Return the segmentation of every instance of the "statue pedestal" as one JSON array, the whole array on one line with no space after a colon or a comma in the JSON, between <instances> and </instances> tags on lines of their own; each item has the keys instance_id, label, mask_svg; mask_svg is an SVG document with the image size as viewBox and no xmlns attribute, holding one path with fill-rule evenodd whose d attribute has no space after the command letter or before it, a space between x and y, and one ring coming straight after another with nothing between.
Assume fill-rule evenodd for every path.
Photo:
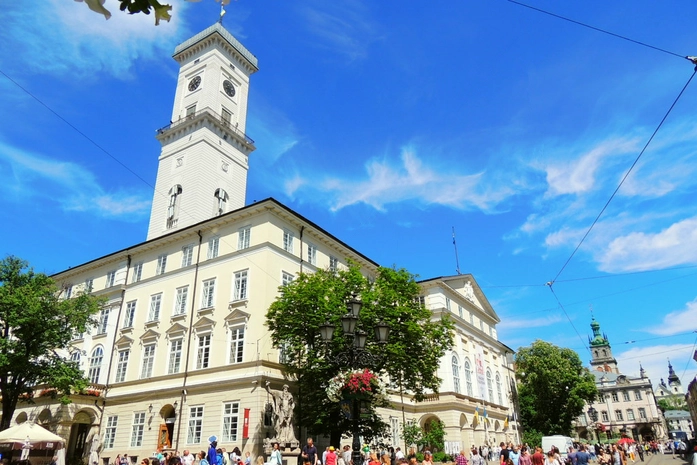
<instances>
[{"instance_id":1,"label":"statue pedestal","mask_svg":"<svg viewBox=\"0 0 697 465\"><path fill-rule=\"evenodd\" d=\"M286 457L290 458L291 456L296 458L299 453L300 449L299 441L293 441L289 443L282 443L274 437L272 438L267 438L263 440L263 449L266 456L267 456L272 452L273 448L273 444L278 442L284 462L286 462ZM295 461L289 460L289 465L295 465Z\"/></svg>"}]
</instances>

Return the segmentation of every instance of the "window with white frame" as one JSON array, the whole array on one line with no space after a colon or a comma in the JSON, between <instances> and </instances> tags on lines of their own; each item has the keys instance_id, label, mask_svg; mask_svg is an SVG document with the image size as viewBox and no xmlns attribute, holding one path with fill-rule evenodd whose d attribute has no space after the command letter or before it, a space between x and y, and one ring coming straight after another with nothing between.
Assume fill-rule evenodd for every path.
<instances>
[{"instance_id":1,"label":"window with white frame","mask_svg":"<svg viewBox=\"0 0 697 465\"><path fill-rule=\"evenodd\" d=\"M210 334L198 336L197 358L196 361L196 369L201 369L208 368L210 358L211 336Z\"/></svg>"},{"instance_id":2,"label":"window with white frame","mask_svg":"<svg viewBox=\"0 0 697 465\"><path fill-rule=\"evenodd\" d=\"M626 401L630 401L630 395L628 391L624 391L622 392L623 396L623 400Z\"/></svg>"},{"instance_id":3,"label":"window with white frame","mask_svg":"<svg viewBox=\"0 0 697 465\"><path fill-rule=\"evenodd\" d=\"M141 447L143 442L143 437L145 422L145 412L135 412L134 415L132 427L131 441L130 444L131 448Z\"/></svg>"},{"instance_id":4,"label":"window with white frame","mask_svg":"<svg viewBox=\"0 0 697 465\"><path fill-rule=\"evenodd\" d=\"M212 278L204 281L203 284L202 301L201 308L209 308L214 306L215 283L216 279Z\"/></svg>"},{"instance_id":5,"label":"window with white frame","mask_svg":"<svg viewBox=\"0 0 697 465\"><path fill-rule=\"evenodd\" d=\"M633 409L627 409L627 420L631 421L635 420L635 417Z\"/></svg>"},{"instance_id":6,"label":"window with white frame","mask_svg":"<svg viewBox=\"0 0 697 465\"><path fill-rule=\"evenodd\" d=\"M224 189L219 188L215 190L214 195L216 202L216 215L220 215L226 212L227 201L229 197ZM224 113L226 111L223 109ZM228 111L228 115L230 114Z\"/></svg>"},{"instance_id":7,"label":"window with white frame","mask_svg":"<svg viewBox=\"0 0 697 465\"><path fill-rule=\"evenodd\" d=\"M293 253L294 241L294 235L291 231L284 230L283 235L283 246L284 250L290 253Z\"/></svg>"},{"instance_id":8,"label":"window with white frame","mask_svg":"<svg viewBox=\"0 0 697 465\"><path fill-rule=\"evenodd\" d=\"M218 236L214 236L209 239L208 242L207 258L212 259L218 257L219 249L219 242L220 238Z\"/></svg>"},{"instance_id":9,"label":"window with white frame","mask_svg":"<svg viewBox=\"0 0 697 465\"><path fill-rule=\"evenodd\" d=\"M158 256L157 260L156 275L161 275L165 273L166 271L167 258L167 254L162 254Z\"/></svg>"},{"instance_id":10,"label":"window with white frame","mask_svg":"<svg viewBox=\"0 0 697 465\"><path fill-rule=\"evenodd\" d=\"M291 274L284 271L282 273L282 285L285 286L290 283L293 282L294 278L294 275Z\"/></svg>"},{"instance_id":11,"label":"window with white frame","mask_svg":"<svg viewBox=\"0 0 697 465\"><path fill-rule=\"evenodd\" d=\"M123 326L123 328L129 328L133 327L135 315L136 307L136 300L127 302L126 307L126 311Z\"/></svg>"},{"instance_id":12,"label":"window with white frame","mask_svg":"<svg viewBox=\"0 0 697 465\"><path fill-rule=\"evenodd\" d=\"M155 343L151 344L148 344L143 347L143 354L141 374L140 378L143 379L148 378L152 376L155 356Z\"/></svg>"},{"instance_id":13,"label":"window with white frame","mask_svg":"<svg viewBox=\"0 0 697 465\"><path fill-rule=\"evenodd\" d=\"M138 262L140 263L136 263L133 267L133 272L131 282L134 283L138 282L141 280L142 276L143 262Z\"/></svg>"},{"instance_id":14,"label":"window with white frame","mask_svg":"<svg viewBox=\"0 0 697 465\"><path fill-rule=\"evenodd\" d=\"M85 292L90 293L88 292L92 292L93 288L93 278L87 278L85 281L84 288L85 286Z\"/></svg>"},{"instance_id":15,"label":"window with white frame","mask_svg":"<svg viewBox=\"0 0 697 465\"><path fill-rule=\"evenodd\" d=\"M487 387L488 393L488 399L490 402L494 402L492 376L491 371L487 369L486 376Z\"/></svg>"},{"instance_id":16,"label":"window with white frame","mask_svg":"<svg viewBox=\"0 0 697 465\"><path fill-rule=\"evenodd\" d=\"M638 408L639 416L640 419L646 419L646 412L645 408Z\"/></svg>"},{"instance_id":17,"label":"window with white frame","mask_svg":"<svg viewBox=\"0 0 697 465\"><path fill-rule=\"evenodd\" d=\"M459 362L456 356L454 354L452 357L452 371L454 391L457 393L460 393L460 385L459 366Z\"/></svg>"},{"instance_id":18,"label":"window with white frame","mask_svg":"<svg viewBox=\"0 0 697 465\"><path fill-rule=\"evenodd\" d=\"M612 401L615 402L619 402L619 397L617 392L613 392L611 393Z\"/></svg>"},{"instance_id":19,"label":"window with white frame","mask_svg":"<svg viewBox=\"0 0 697 465\"><path fill-rule=\"evenodd\" d=\"M316 260L317 248L314 244L308 243L307 246L307 261L309 264L316 265Z\"/></svg>"},{"instance_id":20,"label":"window with white frame","mask_svg":"<svg viewBox=\"0 0 697 465\"><path fill-rule=\"evenodd\" d=\"M188 285L186 286L180 287L176 289L176 297L175 302L174 315L182 315L186 313L187 302L188 292Z\"/></svg>"},{"instance_id":21,"label":"window with white frame","mask_svg":"<svg viewBox=\"0 0 697 465\"><path fill-rule=\"evenodd\" d=\"M72 285L66 285L64 288L64 297L65 299L69 299L72 297L72 293L73 287Z\"/></svg>"},{"instance_id":22,"label":"window with white frame","mask_svg":"<svg viewBox=\"0 0 697 465\"><path fill-rule=\"evenodd\" d=\"M114 270L107 272L106 277L106 279L105 288L109 288L114 286L115 282L116 271Z\"/></svg>"},{"instance_id":23,"label":"window with white frame","mask_svg":"<svg viewBox=\"0 0 697 465\"><path fill-rule=\"evenodd\" d=\"M190 408L188 425L187 436L187 444L198 444L201 442L202 426L204 406L195 406Z\"/></svg>"},{"instance_id":24,"label":"window with white frame","mask_svg":"<svg viewBox=\"0 0 697 465\"><path fill-rule=\"evenodd\" d=\"M193 244L185 245L182 249L182 259L181 266L182 268L190 266L192 264L193 256L193 251L194 247Z\"/></svg>"},{"instance_id":25,"label":"window with white frame","mask_svg":"<svg viewBox=\"0 0 697 465\"><path fill-rule=\"evenodd\" d=\"M602 411L601 413L601 417L603 422L608 422L609 420L609 415L607 411Z\"/></svg>"},{"instance_id":26,"label":"window with white frame","mask_svg":"<svg viewBox=\"0 0 697 465\"><path fill-rule=\"evenodd\" d=\"M170 347L168 367L168 374L174 374L179 373L180 369L182 354L183 339L174 339L170 341Z\"/></svg>"},{"instance_id":27,"label":"window with white frame","mask_svg":"<svg viewBox=\"0 0 697 465\"><path fill-rule=\"evenodd\" d=\"M460 305L458 305L458 313L460 318L463 318L463 313L464 315L463 309L464 308Z\"/></svg>"},{"instance_id":28,"label":"window with white frame","mask_svg":"<svg viewBox=\"0 0 697 465\"><path fill-rule=\"evenodd\" d=\"M245 226L247 227L240 228L238 232L238 250L246 249L250 247L251 229L251 226Z\"/></svg>"},{"instance_id":29,"label":"window with white frame","mask_svg":"<svg viewBox=\"0 0 697 465\"><path fill-rule=\"evenodd\" d=\"M130 355L130 350L125 349L123 350L119 350L118 353L117 365L116 369L115 382L124 382L126 378L128 363Z\"/></svg>"},{"instance_id":30,"label":"window with white frame","mask_svg":"<svg viewBox=\"0 0 697 465\"><path fill-rule=\"evenodd\" d=\"M329 260L329 269L331 272L335 272L338 271L338 258L330 255Z\"/></svg>"},{"instance_id":31,"label":"window with white frame","mask_svg":"<svg viewBox=\"0 0 697 465\"><path fill-rule=\"evenodd\" d=\"M639 401L643 399L642 398L641 391L637 391L639 390L635 391L635 400Z\"/></svg>"},{"instance_id":32,"label":"window with white frame","mask_svg":"<svg viewBox=\"0 0 697 465\"><path fill-rule=\"evenodd\" d=\"M390 417L390 432L393 446L394 445L400 444L400 437L399 419L395 417Z\"/></svg>"},{"instance_id":33,"label":"window with white frame","mask_svg":"<svg viewBox=\"0 0 697 465\"><path fill-rule=\"evenodd\" d=\"M100 345L93 350L89 361L88 378L89 382L95 384L99 383L99 379L100 375L101 367L103 360L103 350Z\"/></svg>"},{"instance_id":34,"label":"window with white frame","mask_svg":"<svg viewBox=\"0 0 697 465\"><path fill-rule=\"evenodd\" d=\"M79 367L79 365L81 360L81 355L79 350L73 350L75 351L71 352L70 360L77 363Z\"/></svg>"},{"instance_id":35,"label":"window with white frame","mask_svg":"<svg viewBox=\"0 0 697 465\"><path fill-rule=\"evenodd\" d=\"M498 400L499 405L503 405L503 396L502 391L501 378L498 372L497 372L495 376L496 387Z\"/></svg>"},{"instance_id":36,"label":"window with white frame","mask_svg":"<svg viewBox=\"0 0 697 465\"><path fill-rule=\"evenodd\" d=\"M118 421L118 416L108 416L106 423L103 445L103 449L113 449L116 432L117 425Z\"/></svg>"},{"instance_id":37,"label":"window with white frame","mask_svg":"<svg viewBox=\"0 0 697 465\"><path fill-rule=\"evenodd\" d=\"M243 362L244 348L244 327L240 326L241 327L231 328L230 331L231 336L230 343L230 352L229 363L232 364L239 363Z\"/></svg>"},{"instance_id":38,"label":"window with white frame","mask_svg":"<svg viewBox=\"0 0 697 465\"><path fill-rule=\"evenodd\" d=\"M615 416L617 421L623 421L623 414L622 410L619 410L619 409L615 411Z\"/></svg>"},{"instance_id":39,"label":"window with white frame","mask_svg":"<svg viewBox=\"0 0 697 465\"><path fill-rule=\"evenodd\" d=\"M148 317L148 322L159 321L160 312L162 300L162 293L157 293L159 294L151 295L149 312Z\"/></svg>"},{"instance_id":40,"label":"window with white frame","mask_svg":"<svg viewBox=\"0 0 697 465\"><path fill-rule=\"evenodd\" d=\"M451 299L448 297L447 296L445 301L446 303L446 308L449 312L451 309Z\"/></svg>"},{"instance_id":41,"label":"window with white frame","mask_svg":"<svg viewBox=\"0 0 697 465\"><path fill-rule=\"evenodd\" d=\"M470 359L465 358L464 366L465 370L465 374L466 390L467 395L472 397L473 395L472 372L471 366L469 360Z\"/></svg>"},{"instance_id":42,"label":"window with white frame","mask_svg":"<svg viewBox=\"0 0 697 465\"><path fill-rule=\"evenodd\" d=\"M238 438L239 412L239 402L225 402L223 408L223 442L236 442Z\"/></svg>"},{"instance_id":43,"label":"window with white frame","mask_svg":"<svg viewBox=\"0 0 697 465\"><path fill-rule=\"evenodd\" d=\"M98 323L97 328L97 334L106 334L108 326L109 315L110 313L110 308L106 307L100 311Z\"/></svg>"},{"instance_id":44,"label":"window with white frame","mask_svg":"<svg viewBox=\"0 0 697 465\"><path fill-rule=\"evenodd\" d=\"M247 270L243 270L235 273L234 276L234 289L233 300L237 301L242 300L246 300L247 298L248 281Z\"/></svg>"},{"instance_id":45,"label":"window with white frame","mask_svg":"<svg viewBox=\"0 0 697 465\"><path fill-rule=\"evenodd\" d=\"M469 316L471 326L472 325L474 325L474 316L472 312L470 312Z\"/></svg>"},{"instance_id":46,"label":"window with white frame","mask_svg":"<svg viewBox=\"0 0 697 465\"><path fill-rule=\"evenodd\" d=\"M183 191L181 185L176 184L169 191L169 203L167 211L167 215L166 226L168 229L176 226L177 222L178 212L180 204L181 203L179 199ZM195 112L195 104L193 107Z\"/></svg>"}]
</instances>

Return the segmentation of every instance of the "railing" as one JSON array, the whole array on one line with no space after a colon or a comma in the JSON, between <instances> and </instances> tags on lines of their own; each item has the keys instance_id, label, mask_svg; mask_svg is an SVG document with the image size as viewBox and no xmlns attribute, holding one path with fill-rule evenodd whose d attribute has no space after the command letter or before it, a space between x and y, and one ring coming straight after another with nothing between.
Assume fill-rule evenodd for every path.
<instances>
[{"instance_id":1,"label":"railing","mask_svg":"<svg viewBox=\"0 0 697 465\"><path fill-rule=\"evenodd\" d=\"M254 144L254 140L248 136L235 125L233 125L228 117L214 111L209 106L200 110L198 110L183 117L181 117L176 121L172 121L167 125L161 128L156 131L157 134L162 134L183 124L191 120L207 115L215 120L219 123L238 135L250 144Z\"/></svg>"}]
</instances>

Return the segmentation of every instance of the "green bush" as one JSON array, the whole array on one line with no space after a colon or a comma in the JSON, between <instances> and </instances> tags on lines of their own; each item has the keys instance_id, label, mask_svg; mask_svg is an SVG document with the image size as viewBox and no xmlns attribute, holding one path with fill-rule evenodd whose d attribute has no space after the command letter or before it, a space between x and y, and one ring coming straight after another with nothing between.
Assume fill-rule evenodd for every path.
<instances>
[{"instance_id":1,"label":"green bush","mask_svg":"<svg viewBox=\"0 0 697 465\"><path fill-rule=\"evenodd\" d=\"M444 463L447 462L451 462L454 460L452 456L443 452L435 452L433 455L433 462L440 462Z\"/></svg>"}]
</instances>

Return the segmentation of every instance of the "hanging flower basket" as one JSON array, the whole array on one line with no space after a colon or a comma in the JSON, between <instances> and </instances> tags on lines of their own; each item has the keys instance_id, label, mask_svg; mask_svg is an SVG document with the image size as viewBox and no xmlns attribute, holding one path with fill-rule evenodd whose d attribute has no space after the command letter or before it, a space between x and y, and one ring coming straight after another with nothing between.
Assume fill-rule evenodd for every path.
<instances>
[{"instance_id":1,"label":"hanging flower basket","mask_svg":"<svg viewBox=\"0 0 697 465\"><path fill-rule=\"evenodd\" d=\"M329 381L327 391L327 395L330 400L337 403L343 399L352 399L365 400L377 396L384 397L386 393L384 388L377 375L366 369L363 370L350 370L340 373Z\"/></svg>"}]
</instances>

